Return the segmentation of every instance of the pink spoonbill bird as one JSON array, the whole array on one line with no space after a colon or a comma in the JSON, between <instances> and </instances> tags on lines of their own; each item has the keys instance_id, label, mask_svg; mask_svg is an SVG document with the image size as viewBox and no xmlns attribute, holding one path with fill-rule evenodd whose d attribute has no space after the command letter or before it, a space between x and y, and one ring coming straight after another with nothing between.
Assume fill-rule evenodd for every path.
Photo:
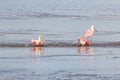
<instances>
[{"instance_id":1,"label":"pink spoonbill bird","mask_svg":"<svg viewBox=\"0 0 120 80\"><path fill-rule=\"evenodd\" d=\"M33 46L43 46L43 42L42 37L41 35L38 35L38 40L32 39L31 42Z\"/></svg>"},{"instance_id":2,"label":"pink spoonbill bird","mask_svg":"<svg viewBox=\"0 0 120 80\"><path fill-rule=\"evenodd\" d=\"M85 34L85 37L90 39L91 41L91 38L95 30L97 33L97 29L96 31L94 24L93 26L92 24L91 29L88 29Z\"/></svg>"},{"instance_id":3,"label":"pink spoonbill bird","mask_svg":"<svg viewBox=\"0 0 120 80\"><path fill-rule=\"evenodd\" d=\"M78 42L83 46L90 46L91 44L89 40L84 37L78 37L76 41Z\"/></svg>"}]
</instances>

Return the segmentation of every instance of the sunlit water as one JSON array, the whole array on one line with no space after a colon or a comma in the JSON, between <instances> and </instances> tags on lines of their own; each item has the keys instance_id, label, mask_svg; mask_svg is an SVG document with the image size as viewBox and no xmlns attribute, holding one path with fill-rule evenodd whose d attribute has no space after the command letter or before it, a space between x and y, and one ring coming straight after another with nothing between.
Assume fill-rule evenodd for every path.
<instances>
[{"instance_id":1,"label":"sunlit water","mask_svg":"<svg viewBox=\"0 0 120 80\"><path fill-rule=\"evenodd\" d=\"M100 0L96 2L96 0L85 0L75 1L71 0L67 1L61 0L60 1L54 0L48 1L50 0L33 0L27 1L21 0L19 1L15 0L14 2L10 1L2 1L0 4L0 61L1 66L0 69L0 79L3 80L59 80L63 79L82 80L108 80L106 79L113 80L120 80L120 61L119 63L120 57L119 53L120 43L120 26L119 28L120 22L120 10L119 1L110 0L107 2L104 0ZM78 36L84 36L86 30L90 28L91 25L95 25L98 32L94 33L92 40L93 45L87 47L79 46L74 45L74 42ZM45 43L45 47L32 47L30 43L30 39L37 39L38 34L42 34L42 37Z\"/></svg>"}]
</instances>

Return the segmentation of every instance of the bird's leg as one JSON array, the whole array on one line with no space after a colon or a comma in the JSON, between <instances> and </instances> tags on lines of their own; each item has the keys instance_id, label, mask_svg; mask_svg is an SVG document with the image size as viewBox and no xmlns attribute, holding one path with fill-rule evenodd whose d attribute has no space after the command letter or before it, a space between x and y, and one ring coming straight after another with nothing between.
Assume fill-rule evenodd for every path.
<instances>
[{"instance_id":1,"label":"bird's leg","mask_svg":"<svg viewBox=\"0 0 120 80\"><path fill-rule=\"evenodd\" d=\"M92 38L90 36L89 40L90 38L90 42L92 46Z\"/></svg>"},{"instance_id":2,"label":"bird's leg","mask_svg":"<svg viewBox=\"0 0 120 80\"><path fill-rule=\"evenodd\" d=\"M92 38L90 38L90 42L92 43Z\"/></svg>"}]
</instances>

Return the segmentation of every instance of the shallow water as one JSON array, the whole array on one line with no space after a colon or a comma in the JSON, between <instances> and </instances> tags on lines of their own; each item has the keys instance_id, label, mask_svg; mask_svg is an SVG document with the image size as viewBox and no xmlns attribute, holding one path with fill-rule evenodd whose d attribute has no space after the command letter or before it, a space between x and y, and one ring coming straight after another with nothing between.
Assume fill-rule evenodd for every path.
<instances>
[{"instance_id":1,"label":"shallow water","mask_svg":"<svg viewBox=\"0 0 120 80\"><path fill-rule=\"evenodd\" d=\"M60 80L68 79L75 80L114 80L120 80L120 71L119 64L120 54L119 56L120 48L120 26L119 28L120 23L120 19L119 15L120 15L119 1L109 0L109 2L105 0L95 1L97 0L85 0L75 1L71 0L67 1L61 0L60 1L54 0L49 1L47 0L41 1L43 0L29 0L29 5L27 0L26 1L22 0L18 1L19 0L14 0L14 4L12 1L1 1L0 6L0 63L1 64L0 71L0 79L3 80ZM86 30L90 28L91 25L95 25L98 32L95 32L92 39L92 46L79 46L78 44L74 45L74 42L78 36L84 36ZM45 43L44 47L33 47L30 42L31 39L37 39L38 34L42 34L42 37Z\"/></svg>"},{"instance_id":2,"label":"shallow water","mask_svg":"<svg viewBox=\"0 0 120 80\"><path fill-rule=\"evenodd\" d=\"M0 54L0 61L1 65L0 70L0 79L9 80L40 80L40 79L45 80L67 79L77 80L81 79L86 80L94 80L98 79L99 80L103 79L104 80L108 79L111 80L115 80L120 79L119 62L120 57L119 56L120 49L119 30L119 21L107 21L88 21L84 21L76 19L57 18L52 18L48 19L43 19L17 20L2 20L0 24L5 27L1 27ZM74 42L76 38L80 35L84 35L85 32L87 28L89 28L92 23L96 24L96 29L97 27L98 32L95 33L92 40L92 46L84 47L76 45L73 45ZM43 39L45 42L45 46L41 47L32 47L30 43L31 38L37 39L37 34L42 34ZM113 26L111 25L116 26L116 28L112 27ZM86 26L87 27L82 27L82 26ZM18 26L20 27L15 27ZM57 28L55 27L58 26Z\"/></svg>"},{"instance_id":3,"label":"shallow water","mask_svg":"<svg viewBox=\"0 0 120 80\"><path fill-rule=\"evenodd\" d=\"M120 21L98 21L100 20L95 21L93 20L89 21L76 19L56 18L49 18L45 19L37 19L23 20L19 19L15 20L1 20L0 24L1 24L2 27L0 27L1 32L0 33L1 40L0 41L1 43L0 47L19 47L30 47L30 40L33 39L37 39L38 34L42 34L42 37L45 42L45 46L74 46L74 42L78 36L84 36L86 30L92 25L89 24L96 24L96 29L97 27L98 32L95 32L95 33L92 40L93 46L112 46L114 47L119 46L120 42L119 36L120 32L119 29ZM116 27L113 26L115 25ZM57 25L58 24L60 25Z\"/></svg>"},{"instance_id":4,"label":"shallow water","mask_svg":"<svg viewBox=\"0 0 120 80\"><path fill-rule=\"evenodd\" d=\"M76 47L72 48L52 47L42 48L44 47L33 47L29 48L0 48L1 53L0 54L0 61L1 65L0 70L0 78L6 80L12 80L10 79L18 80L18 79L22 80L33 79L37 80L40 79L46 80L47 79L52 80L52 79L56 80L57 79L83 79L87 80L89 78L90 80L95 79L105 79L103 80L109 79L111 80L112 79L114 80L119 79L120 72L119 69L119 58L120 60L119 53L119 48L111 48L93 47Z\"/></svg>"}]
</instances>

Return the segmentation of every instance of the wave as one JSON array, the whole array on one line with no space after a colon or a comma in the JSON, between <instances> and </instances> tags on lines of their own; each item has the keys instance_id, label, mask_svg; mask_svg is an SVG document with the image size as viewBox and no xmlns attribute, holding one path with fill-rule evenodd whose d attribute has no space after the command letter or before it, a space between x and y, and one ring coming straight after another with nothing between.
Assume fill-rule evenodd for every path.
<instances>
[{"instance_id":1,"label":"wave","mask_svg":"<svg viewBox=\"0 0 120 80\"><path fill-rule=\"evenodd\" d=\"M57 13L59 14L53 13L48 13L50 12L46 13L48 12L41 13L43 12L37 13L33 12L32 14L32 12L28 13L24 12L26 13L15 13L11 14L11 12L6 12L8 13L2 14L0 12L1 16L0 14L0 19L30 19L28 18L32 19L35 18L39 19L44 18L69 18L72 17L77 18L81 17L79 18L83 17L87 17L85 16L80 15L66 14L61 14Z\"/></svg>"},{"instance_id":2,"label":"wave","mask_svg":"<svg viewBox=\"0 0 120 80\"><path fill-rule=\"evenodd\" d=\"M43 45L45 46L34 46L30 43L0 43L0 47L77 47L82 45L79 44L74 44L73 41L57 41L59 42L55 41L57 42L53 41L48 41L50 42L47 42ZM93 47L120 47L120 42L95 42L90 46Z\"/></svg>"},{"instance_id":3,"label":"wave","mask_svg":"<svg viewBox=\"0 0 120 80\"><path fill-rule=\"evenodd\" d=\"M90 14L86 14L86 12L83 13L85 14L78 12L13 12L15 13L11 12L7 11L9 12L6 12L0 13L0 19L9 19L7 20L12 19L36 19L51 18L72 18L84 20L97 20L95 19L100 20L104 20L102 19L109 20L120 20L120 17L119 19L120 15L118 14L106 14L102 15L100 14L96 15L95 13Z\"/></svg>"}]
</instances>

